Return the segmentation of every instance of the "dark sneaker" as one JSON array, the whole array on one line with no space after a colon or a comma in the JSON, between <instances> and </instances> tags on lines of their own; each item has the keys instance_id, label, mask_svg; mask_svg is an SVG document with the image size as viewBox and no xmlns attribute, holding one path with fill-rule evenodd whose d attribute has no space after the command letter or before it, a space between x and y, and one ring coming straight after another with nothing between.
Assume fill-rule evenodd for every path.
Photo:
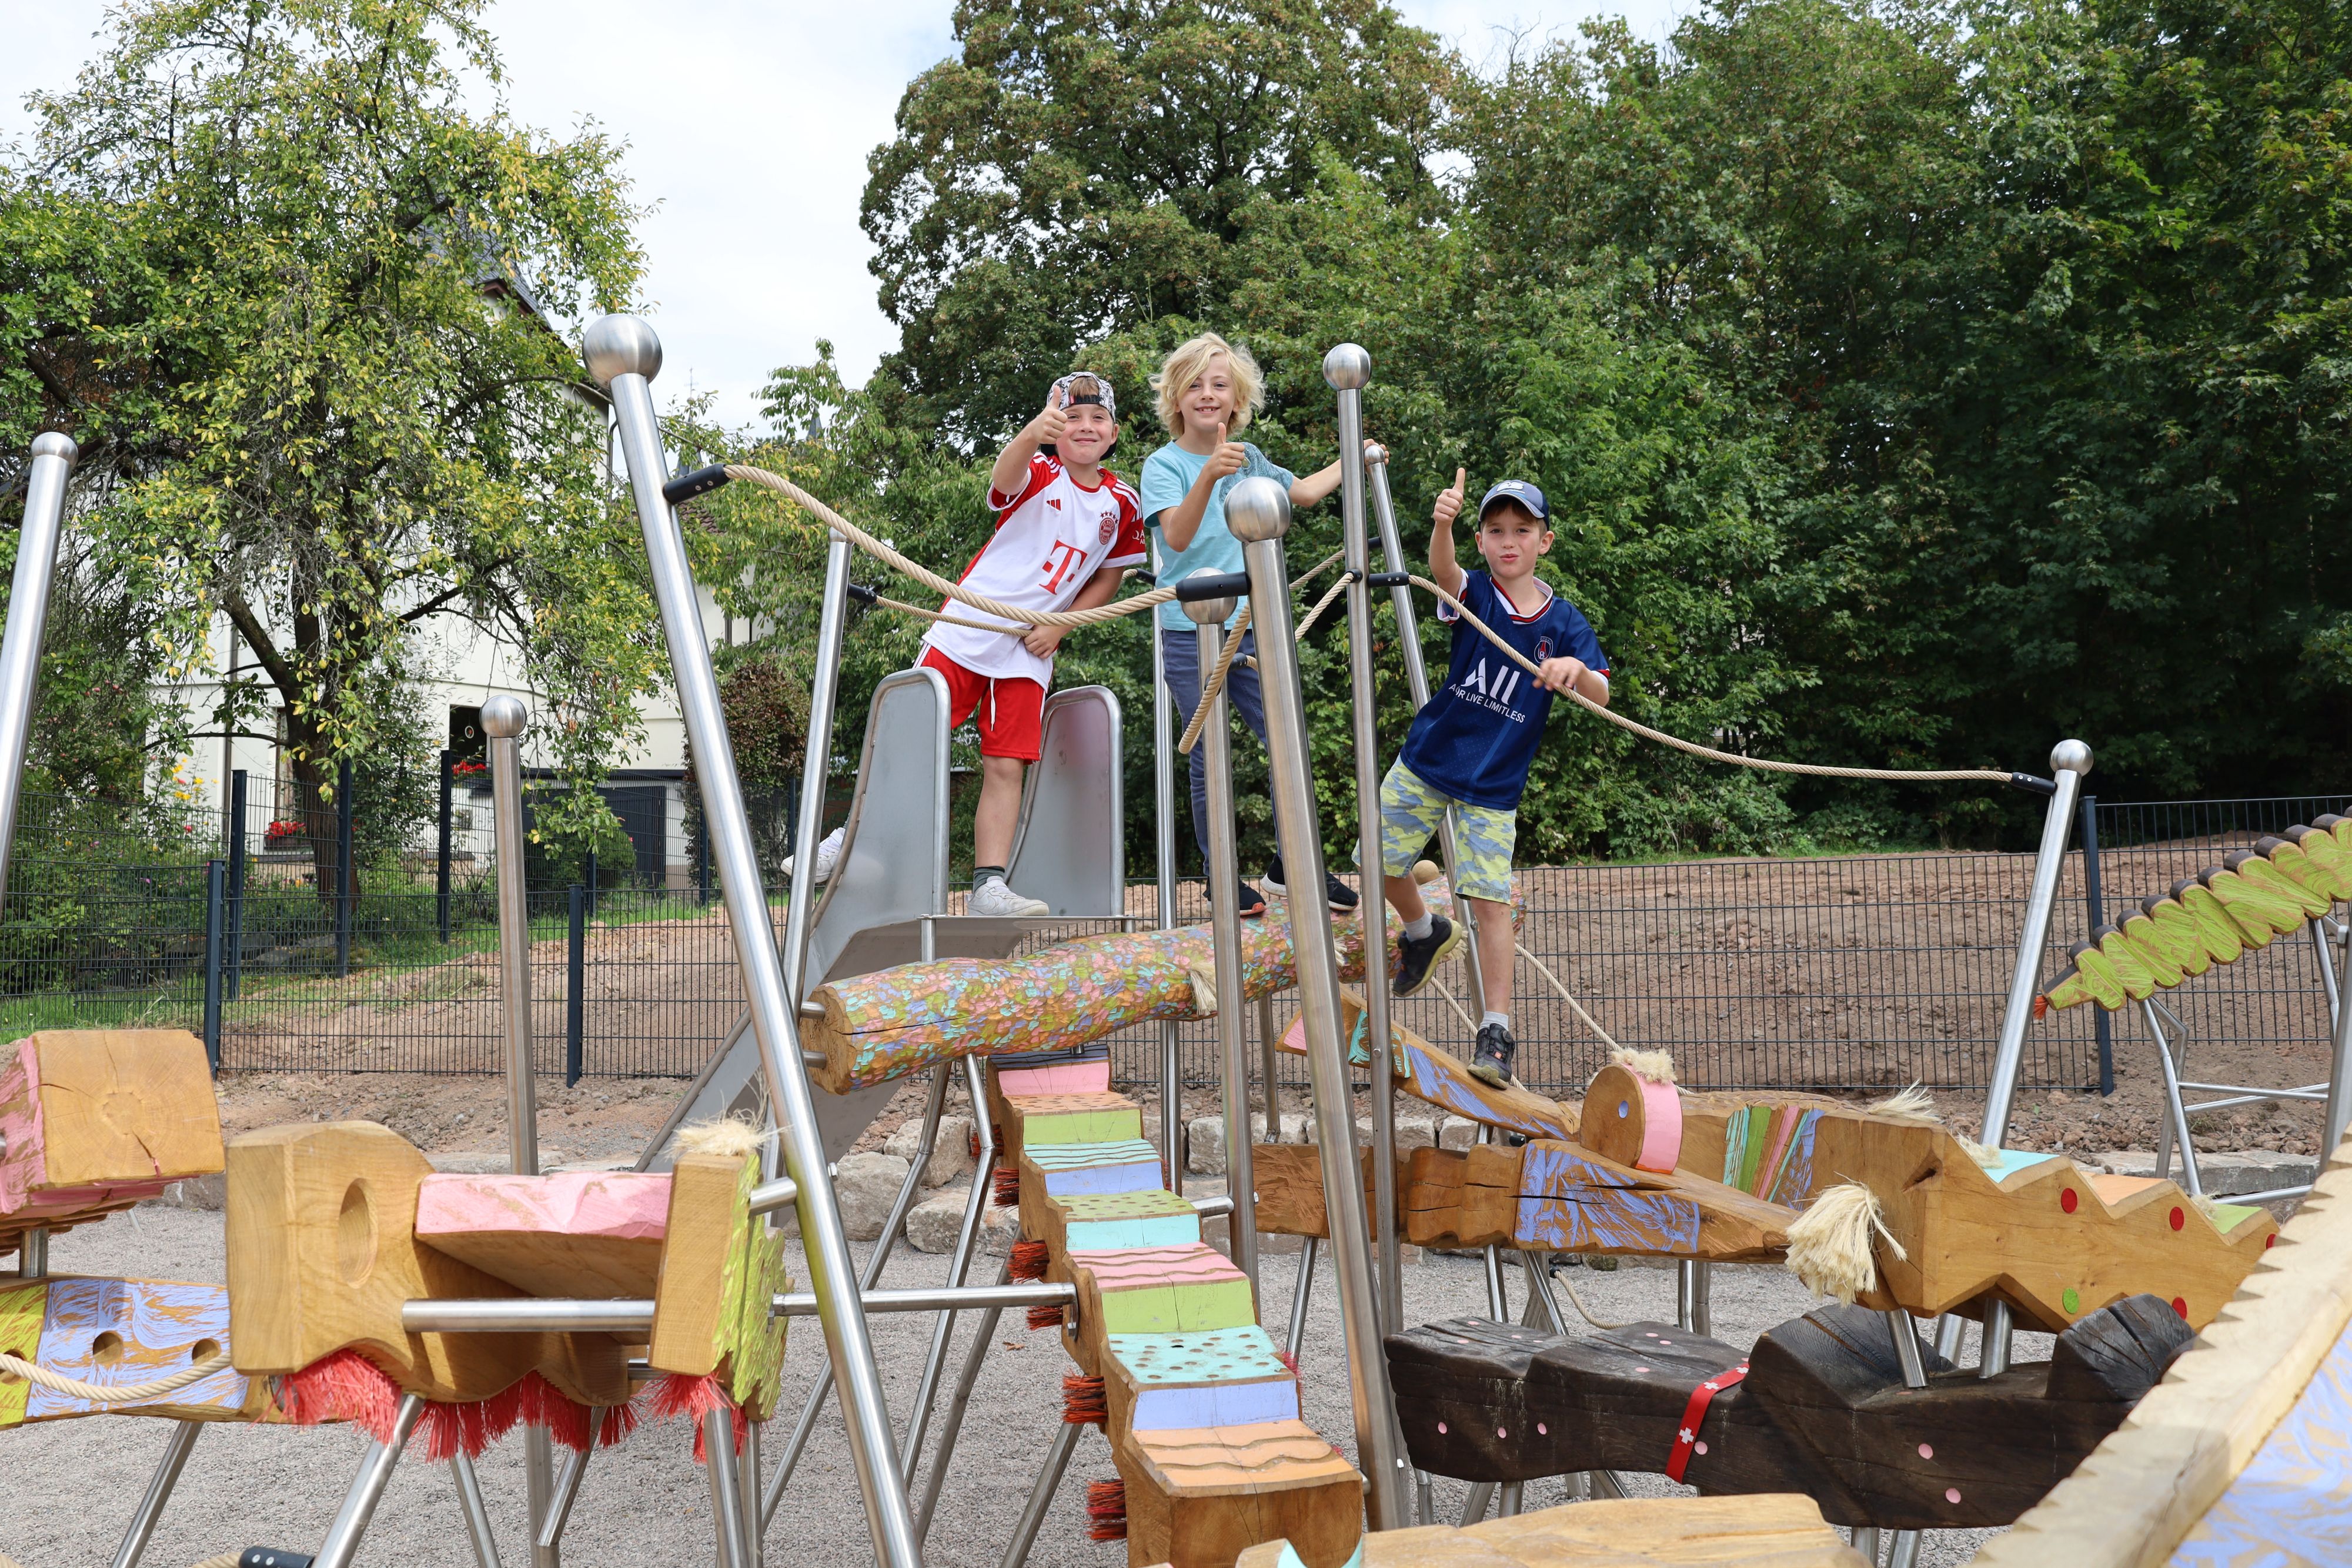
<instances>
[{"instance_id":1,"label":"dark sneaker","mask_svg":"<svg viewBox=\"0 0 2352 1568\"><path fill-rule=\"evenodd\" d=\"M1252 884L1244 882L1238 885L1237 912L1240 918L1248 919L1262 916L1266 909L1265 900Z\"/></svg>"},{"instance_id":2,"label":"dark sneaker","mask_svg":"<svg viewBox=\"0 0 2352 1568\"><path fill-rule=\"evenodd\" d=\"M1469 1070L1474 1077L1497 1089L1512 1087L1516 1082L1513 1070L1517 1047L1516 1040L1506 1027L1500 1024L1484 1024L1478 1030L1474 1059Z\"/></svg>"},{"instance_id":3,"label":"dark sneaker","mask_svg":"<svg viewBox=\"0 0 2352 1568\"><path fill-rule=\"evenodd\" d=\"M1334 875L1327 872L1326 883L1327 903L1335 914L1353 913L1360 903L1359 894ZM1286 899L1288 895L1281 857L1277 854L1270 862L1262 878L1262 883L1267 897Z\"/></svg>"},{"instance_id":4,"label":"dark sneaker","mask_svg":"<svg viewBox=\"0 0 2352 1568\"><path fill-rule=\"evenodd\" d=\"M1412 995L1425 985L1436 964L1450 954L1461 939L1460 930L1446 916L1433 913L1431 932L1422 938L1402 937L1398 943L1399 961L1391 993L1399 998Z\"/></svg>"}]
</instances>

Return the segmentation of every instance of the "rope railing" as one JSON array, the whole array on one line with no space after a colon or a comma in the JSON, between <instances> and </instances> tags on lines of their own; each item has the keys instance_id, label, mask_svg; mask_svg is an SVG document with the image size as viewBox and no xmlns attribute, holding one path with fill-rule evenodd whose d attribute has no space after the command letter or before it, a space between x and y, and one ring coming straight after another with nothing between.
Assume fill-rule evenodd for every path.
<instances>
[{"instance_id":1,"label":"rope railing","mask_svg":"<svg viewBox=\"0 0 2352 1568\"><path fill-rule=\"evenodd\" d=\"M7 1354L0 1352L0 1373L78 1400L99 1405L139 1404L157 1399L217 1374L232 1365L232 1356L226 1350L163 1377L134 1385L101 1385L78 1380Z\"/></svg>"}]
</instances>

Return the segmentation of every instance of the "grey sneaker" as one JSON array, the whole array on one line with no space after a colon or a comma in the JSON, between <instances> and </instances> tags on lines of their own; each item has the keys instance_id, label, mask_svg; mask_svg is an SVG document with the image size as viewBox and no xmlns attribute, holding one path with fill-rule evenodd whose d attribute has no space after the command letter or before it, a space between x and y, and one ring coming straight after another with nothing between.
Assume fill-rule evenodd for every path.
<instances>
[{"instance_id":1,"label":"grey sneaker","mask_svg":"<svg viewBox=\"0 0 2352 1568\"><path fill-rule=\"evenodd\" d=\"M993 917L1040 917L1051 915L1050 905L1042 901L1021 895L1001 878L992 877L971 892L967 905L967 915Z\"/></svg>"},{"instance_id":2,"label":"grey sneaker","mask_svg":"<svg viewBox=\"0 0 2352 1568\"><path fill-rule=\"evenodd\" d=\"M1391 993L1399 998L1412 995L1424 986L1437 963L1448 956L1460 942L1461 930L1444 915L1433 913L1431 932L1421 939L1403 936L1397 944L1399 956Z\"/></svg>"},{"instance_id":3,"label":"grey sneaker","mask_svg":"<svg viewBox=\"0 0 2352 1568\"><path fill-rule=\"evenodd\" d=\"M1514 1065L1517 1047L1516 1039L1504 1025L1484 1024L1477 1032L1475 1056L1469 1070L1473 1076L1495 1088L1515 1087Z\"/></svg>"},{"instance_id":4,"label":"grey sneaker","mask_svg":"<svg viewBox=\"0 0 2352 1568\"><path fill-rule=\"evenodd\" d=\"M828 882L835 870L845 838L845 827L836 829L819 842L815 857L815 881L821 884ZM793 873L796 857L787 856L782 864L784 875L790 879Z\"/></svg>"}]
</instances>

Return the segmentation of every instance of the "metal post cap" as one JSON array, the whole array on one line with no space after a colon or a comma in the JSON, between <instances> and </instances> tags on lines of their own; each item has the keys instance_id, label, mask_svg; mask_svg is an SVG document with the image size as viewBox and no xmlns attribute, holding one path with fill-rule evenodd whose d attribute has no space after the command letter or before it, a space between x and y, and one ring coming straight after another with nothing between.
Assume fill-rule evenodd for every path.
<instances>
[{"instance_id":1,"label":"metal post cap","mask_svg":"<svg viewBox=\"0 0 2352 1568\"><path fill-rule=\"evenodd\" d=\"M2088 745L2077 739L2061 740L2051 754L2050 760L2053 769L2070 771L2079 774L2087 774L2093 768L2093 753Z\"/></svg>"},{"instance_id":2,"label":"metal post cap","mask_svg":"<svg viewBox=\"0 0 2352 1568\"><path fill-rule=\"evenodd\" d=\"M1367 384L1371 374L1369 352L1360 346L1351 342L1343 342L1328 352L1322 364L1327 383L1337 390L1357 390Z\"/></svg>"},{"instance_id":3,"label":"metal post cap","mask_svg":"<svg viewBox=\"0 0 2352 1568\"><path fill-rule=\"evenodd\" d=\"M43 432L33 439L31 449L34 457L48 456L62 457L70 464L78 458L79 449L73 439L62 432Z\"/></svg>"},{"instance_id":4,"label":"metal post cap","mask_svg":"<svg viewBox=\"0 0 2352 1568\"><path fill-rule=\"evenodd\" d=\"M509 694L498 694L488 699L479 710L485 734L492 738L509 739L520 737L527 730L529 719L528 709L521 700Z\"/></svg>"},{"instance_id":5,"label":"metal post cap","mask_svg":"<svg viewBox=\"0 0 2352 1568\"><path fill-rule=\"evenodd\" d=\"M1233 616L1237 607L1237 599L1229 595L1223 597L1179 602L1180 607L1192 621L1201 625L1222 624ZM1202 568L1191 576L1213 576L1219 575L1211 569Z\"/></svg>"},{"instance_id":6,"label":"metal post cap","mask_svg":"<svg viewBox=\"0 0 2352 1568\"><path fill-rule=\"evenodd\" d=\"M591 324L583 338L583 355L587 368L595 383L604 387L620 375L634 373L650 380L657 376L663 362L663 351L657 336L648 323L631 314L610 314Z\"/></svg>"},{"instance_id":7,"label":"metal post cap","mask_svg":"<svg viewBox=\"0 0 2352 1568\"><path fill-rule=\"evenodd\" d=\"M1286 488L1271 477L1261 476L1242 479L1228 494L1223 504L1228 530L1244 544L1283 538L1291 526L1291 506Z\"/></svg>"},{"instance_id":8,"label":"metal post cap","mask_svg":"<svg viewBox=\"0 0 2352 1568\"><path fill-rule=\"evenodd\" d=\"M1365 461L1369 466L1384 466L1389 459L1389 451L1384 445L1371 442L1365 446Z\"/></svg>"}]
</instances>

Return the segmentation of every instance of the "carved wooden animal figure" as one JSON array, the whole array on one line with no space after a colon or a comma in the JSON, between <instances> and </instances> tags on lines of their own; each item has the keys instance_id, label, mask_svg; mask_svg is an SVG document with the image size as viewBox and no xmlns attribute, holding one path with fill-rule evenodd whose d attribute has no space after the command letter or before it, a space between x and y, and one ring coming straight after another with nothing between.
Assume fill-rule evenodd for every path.
<instances>
[{"instance_id":1,"label":"carved wooden animal figure","mask_svg":"<svg viewBox=\"0 0 2352 1568\"><path fill-rule=\"evenodd\" d=\"M1100 1535L1127 1537L1129 1563L1223 1568L1255 1542L1293 1540L1307 1568L1343 1568L1362 1537L1361 1475L1301 1419L1297 1379L1259 1324L1249 1280L1202 1239L1197 1210L1165 1186L1157 1151L1141 1138L1139 1111L1086 1070L1073 1079L1054 1063L1024 1057L1017 1065L991 1064L990 1106L1016 1187L1024 1230L1016 1270L1075 1284L1079 1302L1064 1325L1064 1345L1087 1380L1072 1397L1071 1417L1102 1424L1120 1477L1116 1503L1102 1504Z\"/></svg>"},{"instance_id":2,"label":"carved wooden animal figure","mask_svg":"<svg viewBox=\"0 0 2352 1568\"><path fill-rule=\"evenodd\" d=\"M159 1195L169 1183L222 1170L222 1134L203 1043L185 1030L43 1030L0 1049L0 1256L13 1250L22 1231L37 1226L59 1232Z\"/></svg>"},{"instance_id":3,"label":"carved wooden animal figure","mask_svg":"<svg viewBox=\"0 0 2352 1568\"><path fill-rule=\"evenodd\" d=\"M1749 1354L1665 1323L1638 1323L1580 1340L1473 1319L1456 1319L1391 1336L1387 1350L1406 1443L1416 1468L1475 1481L1522 1481L1586 1469L1657 1471L1710 1494L1799 1491L1815 1500L1831 1522L1914 1529L2003 1525L2039 1500L2116 1427L2193 1337L2167 1304L2144 1295L2103 1310L2061 1335L2050 1362L2018 1365L1991 1379L1953 1368L1923 1347L1929 1385L1906 1388L1885 1314L1858 1307L1828 1307L1769 1331Z\"/></svg>"}]
</instances>

